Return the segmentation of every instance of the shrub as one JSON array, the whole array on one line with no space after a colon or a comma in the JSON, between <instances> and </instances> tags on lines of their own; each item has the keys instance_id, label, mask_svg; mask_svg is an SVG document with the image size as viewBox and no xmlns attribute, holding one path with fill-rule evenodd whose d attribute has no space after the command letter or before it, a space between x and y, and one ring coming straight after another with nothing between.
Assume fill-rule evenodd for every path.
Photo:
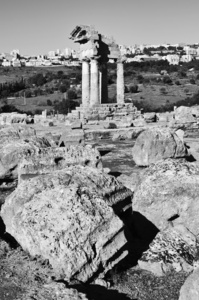
<instances>
[{"instance_id":1,"label":"shrub","mask_svg":"<svg viewBox=\"0 0 199 300\"><path fill-rule=\"evenodd\" d=\"M161 87L160 89L160 93L163 94L167 94L167 91L165 87Z\"/></svg>"},{"instance_id":2,"label":"shrub","mask_svg":"<svg viewBox=\"0 0 199 300\"><path fill-rule=\"evenodd\" d=\"M138 91L138 85L132 85L129 87L129 91L132 93L137 93Z\"/></svg>"},{"instance_id":3,"label":"shrub","mask_svg":"<svg viewBox=\"0 0 199 300\"><path fill-rule=\"evenodd\" d=\"M47 99L47 104L48 106L52 106L52 101L49 99Z\"/></svg>"},{"instance_id":4,"label":"shrub","mask_svg":"<svg viewBox=\"0 0 199 300\"><path fill-rule=\"evenodd\" d=\"M40 114L38 115L42 114L42 110L40 109L36 109L35 112L35 114Z\"/></svg>"},{"instance_id":5,"label":"shrub","mask_svg":"<svg viewBox=\"0 0 199 300\"><path fill-rule=\"evenodd\" d=\"M68 95L68 99L72 100L73 99L77 99L77 94L75 90L71 89L69 89L67 93Z\"/></svg>"},{"instance_id":6,"label":"shrub","mask_svg":"<svg viewBox=\"0 0 199 300\"><path fill-rule=\"evenodd\" d=\"M129 91L128 85L127 87L125 84L124 89L124 93L128 93Z\"/></svg>"},{"instance_id":7,"label":"shrub","mask_svg":"<svg viewBox=\"0 0 199 300\"><path fill-rule=\"evenodd\" d=\"M137 78L137 79L139 83L143 83L144 77L142 75L138 75Z\"/></svg>"},{"instance_id":8,"label":"shrub","mask_svg":"<svg viewBox=\"0 0 199 300\"><path fill-rule=\"evenodd\" d=\"M25 93L25 97L30 98L32 94L30 90L26 90Z\"/></svg>"},{"instance_id":9,"label":"shrub","mask_svg":"<svg viewBox=\"0 0 199 300\"><path fill-rule=\"evenodd\" d=\"M185 94L189 93L189 89L187 88L185 88L184 91L184 93L187 93Z\"/></svg>"},{"instance_id":10,"label":"shrub","mask_svg":"<svg viewBox=\"0 0 199 300\"><path fill-rule=\"evenodd\" d=\"M190 78L190 83L193 84L195 84L195 80L192 78L191 80Z\"/></svg>"},{"instance_id":11,"label":"shrub","mask_svg":"<svg viewBox=\"0 0 199 300\"><path fill-rule=\"evenodd\" d=\"M163 76L163 83L168 84L172 84L172 81L170 77L169 76L165 76L164 78Z\"/></svg>"}]
</instances>

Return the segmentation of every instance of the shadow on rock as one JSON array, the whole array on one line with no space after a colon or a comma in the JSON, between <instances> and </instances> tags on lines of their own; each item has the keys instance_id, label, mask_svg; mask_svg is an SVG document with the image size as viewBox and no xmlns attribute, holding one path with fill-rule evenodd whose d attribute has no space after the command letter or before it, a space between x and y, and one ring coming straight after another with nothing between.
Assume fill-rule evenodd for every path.
<instances>
[{"instance_id":1,"label":"shadow on rock","mask_svg":"<svg viewBox=\"0 0 199 300\"><path fill-rule=\"evenodd\" d=\"M0 239L1 239L7 242L10 246L10 247L15 249L20 246L16 240L8 233L6 231L5 225L1 217L0 218Z\"/></svg>"},{"instance_id":2,"label":"shadow on rock","mask_svg":"<svg viewBox=\"0 0 199 300\"><path fill-rule=\"evenodd\" d=\"M74 288L78 290L78 292L83 293L85 293L88 299L91 300L112 300L110 299L119 300L128 300L132 299L126 296L126 295L115 290L108 289L102 286L94 284L90 284L92 285L77 285L71 286L69 287Z\"/></svg>"},{"instance_id":3,"label":"shadow on rock","mask_svg":"<svg viewBox=\"0 0 199 300\"><path fill-rule=\"evenodd\" d=\"M159 231L157 227L141 214L139 212L133 211L130 207L124 214L119 216L123 221L125 225L125 235L128 242L126 246L129 254L121 261L116 265L117 270L125 270L134 266L137 265L137 261L141 258L143 252L149 248L149 245L152 241Z\"/></svg>"},{"instance_id":4,"label":"shadow on rock","mask_svg":"<svg viewBox=\"0 0 199 300\"><path fill-rule=\"evenodd\" d=\"M109 172L109 175L111 175L117 178L118 177L121 175L122 175L122 173L117 171L113 171Z\"/></svg>"}]
</instances>

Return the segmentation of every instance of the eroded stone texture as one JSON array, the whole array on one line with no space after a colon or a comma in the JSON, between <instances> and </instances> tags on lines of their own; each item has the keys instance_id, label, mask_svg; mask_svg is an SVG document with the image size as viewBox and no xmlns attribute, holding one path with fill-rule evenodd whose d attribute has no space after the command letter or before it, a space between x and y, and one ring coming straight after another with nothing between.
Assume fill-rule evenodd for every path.
<instances>
[{"instance_id":1,"label":"eroded stone texture","mask_svg":"<svg viewBox=\"0 0 199 300\"><path fill-rule=\"evenodd\" d=\"M167 159L169 160L162 161L152 165L147 169L143 175L140 183L135 190L133 200L133 209L143 215L156 226L159 230L163 230L167 227L169 223L176 224L182 224L195 235L199 237L199 217L198 219L199 203L198 199L199 191L199 166L194 163L190 163L183 159Z\"/></svg>"},{"instance_id":2,"label":"eroded stone texture","mask_svg":"<svg viewBox=\"0 0 199 300\"><path fill-rule=\"evenodd\" d=\"M142 254L142 256L138 263L141 268L146 269L154 273L158 276L162 276L169 271L173 269L177 272L183 271L187 272L191 272L194 267L194 263L197 259L197 245L196 237L182 225L179 225L174 227L170 227L163 231L158 233L150 245L148 250Z\"/></svg>"},{"instance_id":3,"label":"eroded stone texture","mask_svg":"<svg viewBox=\"0 0 199 300\"><path fill-rule=\"evenodd\" d=\"M147 123L156 122L157 120L157 116L155 112L147 112L149 113L144 113L144 119Z\"/></svg>"},{"instance_id":4,"label":"eroded stone texture","mask_svg":"<svg viewBox=\"0 0 199 300\"><path fill-rule=\"evenodd\" d=\"M75 166L43 176L38 176L29 180L21 182L16 189L7 199L1 210L1 215L6 227L6 231L12 235L19 243L25 251L27 251L34 257L39 255L44 259L48 259L58 277L69 281L73 279L77 279L85 282L102 275L128 254L125 249L127 242L124 231L124 224L115 213L119 214L125 209L125 205L130 202L132 193L122 185L113 177L108 175L102 171L92 168L79 166Z\"/></svg>"},{"instance_id":5,"label":"eroded stone texture","mask_svg":"<svg viewBox=\"0 0 199 300\"><path fill-rule=\"evenodd\" d=\"M65 284L63 283L51 282L53 283L46 284L40 287L40 289L36 288L33 288L27 291L24 296L22 296L21 300L33 300L31 299L44 300L50 299L57 300L88 300L88 299L84 293L79 293L76 289L70 288L66 288Z\"/></svg>"},{"instance_id":6,"label":"eroded stone texture","mask_svg":"<svg viewBox=\"0 0 199 300\"><path fill-rule=\"evenodd\" d=\"M23 128L19 130L13 130L12 128L8 129L0 130L0 179L11 178L17 178L17 167L19 162L21 158L22 153L28 153L30 154L41 148L51 147L49 143L45 138L36 137L35 135L31 136L32 130Z\"/></svg>"},{"instance_id":7,"label":"eroded stone texture","mask_svg":"<svg viewBox=\"0 0 199 300\"><path fill-rule=\"evenodd\" d=\"M59 146L63 146L61 147L72 145L84 145L85 143L84 131L80 129L75 129L77 130L72 130L64 131L61 136L59 142Z\"/></svg>"},{"instance_id":8,"label":"eroded stone texture","mask_svg":"<svg viewBox=\"0 0 199 300\"><path fill-rule=\"evenodd\" d=\"M142 166L147 166L151 164L159 161L163 159L172 158L185 157L187 153L186 147L183 142L179 137L179 136L170 130L166 128L152 128L154 129L149 129L141 133L138 137L133 148L132 155L133 153L133 159L137 165Z\"/></svg>"},{"instance_id":9,"label":"eroded stone texture","mask_svg":"<svg viewBox=\"0 0 199 300\"><path fill-rule=\"evenodd\" d=\"M198 300L199 298L199 266L186 280L182 287L180 291L180 295L179 300Z\"/></svg>"},{"instance_id":10,"label":"eroded stone texture","mask_svg":"<svg viewBox=\"0 0 199 300\"><path fill-rule=\"evenodd\" d=\"M183 106L179 106L181 107L176 108L174 114L174 119L179 123L183 123L196 122L197 120L196 116L197 117L199 117L199 110L196 108L189 107Z\"/></svg>"},{"instance_id":11,"label":"eroded stone texture","mask_svg":"<svg viewBox=\"0 0 199 300\"><path fill-rule=\"evenodd\" d=\"M24 179L27 179L33 176L41 174L46 174L56 170L59 170L67 167L71 165L75 165L79 164L85 166L89 166L95 168L102 169L102 165L101 156L98 150L90 145L84 146L78 146L58 147L38 149L38 151L27 153L27 150L22 156L22 158L19 164L18 170L19 178L18 176L19 182Z\"/></svg>"},{"instance_id":12,"label":"eroded stone texture","mask_svg":"<svg viewBox=\"0 0 199 300\"><path fill-rule=\"evenodd\" d=\"M33 128L25 126L16 126L15 128L11 126L7 127L5 127L0 129L0 142L1 146L4 142L8 143L7 142L20 139L23 138L31 137L36 136L36 132Z\"/></svg>"}]
</instances>

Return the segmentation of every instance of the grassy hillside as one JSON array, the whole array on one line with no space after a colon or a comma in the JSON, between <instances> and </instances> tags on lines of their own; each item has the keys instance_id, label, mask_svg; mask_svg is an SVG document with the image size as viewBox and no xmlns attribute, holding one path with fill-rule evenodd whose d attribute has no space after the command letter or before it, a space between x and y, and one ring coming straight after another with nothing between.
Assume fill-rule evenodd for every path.
<instances>
[{"instance_id":1,"label":"grassy hillside","mask_svg":"<svg viewBox=\"0 0 199 300\"><path fill-rule=\"evenodd\" d=\"M15 106L19 111L28 111L34 113L45 109L52 110L57 103L61 103L65 99L76 99L77 103L81 103L81 67L73 67L58 66L54 67L41 67L35 68L31 67L13 68L0 68L0 108L6 104ZM178 66L171 66L165 61L160 61L156 62L148 62L124 64L125 94L125 102L132 102L140 108L142 107L147 111L171 109L180 101L187 99L191 99L195 95L199 93L199 61L195 61ZM116 64L109 64L108 69L108 92L109 102L116 102L116 83L117 75ZM24 104L24 94L26 98L26 102Z\"/></svg>"}]
</instances>

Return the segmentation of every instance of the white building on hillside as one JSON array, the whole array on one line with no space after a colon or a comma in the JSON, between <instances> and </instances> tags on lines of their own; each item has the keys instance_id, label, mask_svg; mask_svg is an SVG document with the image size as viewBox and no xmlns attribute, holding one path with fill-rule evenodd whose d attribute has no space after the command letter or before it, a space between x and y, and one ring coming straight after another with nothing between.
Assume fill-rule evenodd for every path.
<instances>
[{"instance_id":1,"label":"white building on hillside","mask_svg":"<svg viewBox=\"0 0 199 300\"><path fill-rule=\"evenodd\" d=\"M177 65L178 65L180 60L180 59L179 55L175 54L169 54L167 55L166 55L165 59L170 63L168 64Z\"/></svg>"},{"instance_id":2,"label":"white building on hillside","mask_svg":"<svg viewBox=\"0 0 199 300\"><path fill-rule=\"evenodd\" d=\"M189 54L190 55L182 55L180 59L181 62L189 62L193 60L193 56Z\"/></svg>"}]
</instances>

